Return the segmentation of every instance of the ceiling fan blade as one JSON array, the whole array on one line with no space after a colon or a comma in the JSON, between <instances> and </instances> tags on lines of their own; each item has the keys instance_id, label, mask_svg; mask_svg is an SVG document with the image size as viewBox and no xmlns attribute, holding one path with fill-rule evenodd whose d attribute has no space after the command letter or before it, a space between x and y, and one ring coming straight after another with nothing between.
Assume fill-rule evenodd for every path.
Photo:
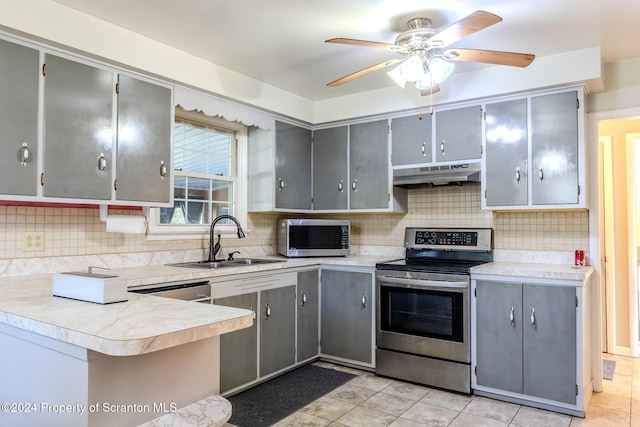
<instances>
[{"instance_id":1,"label":"ceiling fan blade","mask_svg":"<svg viewBox=\"0 0 640 427\"><path fill-rule=\"evenodd\" d=\"M387 43L370 41L354 39L344 38L333 38L325 41L327 43L331 43L353 45L362 46L390 50L398 50L399 46L392 44Z\"/></svg>"},{"instance_id":2,"label":"ceiling fan blade","mask_svg":"<svg viewBox=\"0 0 640 427\"><path fill-rule=\"evenodd\" d=\"M499 65L504 65L520 67L527 67L534 59L536 55L499 51L482 50L470 49L450 49L442 53L442 58L451 61L461 61L485 63Z\"/></svg>"},{"instance_id":3,"label":"ceiling fan blade","mask_svg":"<svg viewBox=\"0 0 640 427\"><path fill-rule=\"evenodd\" d=\"M463 38L497 23L503 20L502 18L488 12L479 10L471 14L443 30L432 36L429 40L435 48L441 48L449 45Z\"/></svg>"},{"instance_id":4,"label":"ceiling fan blade","mask_svg":"<svg viewBox=\"0 0 640 427\"><path fill-rule=\"evenodd\" d=\"M341 85L354 79L362 76L370 72L385 68L396 63L403 61L405 59L392 59L360 70L336 80L327 84L327 86L333 87Z\"/></svg>"},{"instance_id":5,"label":"ceiling fan blade","mask_svg":"<svg viewBox=\"0 0 640 427\"><path fill-rule=\"evenodd\" d=\"M421 93L421 96L427 96L433 94L434 94L440 91L440 89L439 85L434 85L432 88L428 89L422 89L420 93Z\"/></svg>"}]
</instances>

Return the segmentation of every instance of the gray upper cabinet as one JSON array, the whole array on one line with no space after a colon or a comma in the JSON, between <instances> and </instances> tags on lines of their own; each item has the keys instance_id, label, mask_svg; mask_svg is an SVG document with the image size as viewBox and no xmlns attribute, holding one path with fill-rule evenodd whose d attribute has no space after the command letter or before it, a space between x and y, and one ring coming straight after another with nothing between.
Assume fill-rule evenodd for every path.
<instances>
[{"instance_id":1,"label":"gray upper cabinet","mask_svg":"<svg viewBox=\"0 0 640 427\"><path fill-rule=\"evenodd\" d=\"M392 119L392 153L391 158L393 167L420 164L431 163L433 158L432 147L432 116L427 113L424 117L416 115Z\"/></svg>"},{"instance_id":2,"label":"gray upper cabinet","mask_svg":"<svg viewBox=\"0 0 640 427\"><path fill-rule=\"evenodd\" d=\"M350 136L349 151L350 161L349 165L350 181L350 209L388 209L391 199L389 176L390 167L388 146L389 142L388 119L371 122L350 125Z\"/></svg>"},{"instance_id":3,"label":"gray upper cabinet","mask_svg":"<svg viewBox=\"0 0 640 427\"><path fill-rule=\"evenodd\" d=\"M311 131L288 123L276 121L275 145L276 149L275 166L275 204L277 209L290 209L311 210Z\"/></svg>"},{"instance_id":4,"label":"gray upper cabinet","mask_svg":"<svg viewBox=\"0 0 640 427\"><path fill-rule=\"evenodd\" d=\"M114 73L50 54L45 54L44 98L44 182L43 195L49 197L109 200L111 196L113 134L113 107Z\"/></svg>"},{"instance_id":5,"label":"gray upper cabinet","mask_svg":"<svg viewBox=\"0 0 640 427\"><path fill-rule=\"evenodd\" d=\"M579 200L579 190L578 115L580 104L576 90L570 92L531 97L531 136L532 164L531 173L533 178L532 185L532 205L544 205L577 204Z\"/></svg>"},{"instance_id":6,"label":"gray upper cabinet","mask_svg":"<svg viewBox=\"0 0 640 427\"><path fill-rule=\"evenodd\" d=\"M375 302L373 298L373 273L321 269L321 352L323 356L335 357L370 366L373 362L373 327L372 312Z\"/></svg>"},{"instance_id":7,"label":"gray upper cabinet","mask_svg":"<svg viewBox=\"0 0 640 427\"><path fill-rule=\"evenodd\" d=\"M171 147L173 99L171 89L126 75L120 74L118 78L118 123L116 168L117 180L116 199L146 202L169 203L172 191L170 175L171 167Z\"/></svg>"},{"instance_id":8,"label":"gray upper cabinet","mask_svg":"<svg viewBox=\"0 0 640 427\"><path fill-rule=\"evenodd\" d=\"M312 270L297 272L297 362L299 363L317 356L319 352L319 272L317 268Z\"/></svg>"},{"instance_id":9,"label":"gray upper cabinet","mask_svg":"<svg viewBox=\"0 0 640 427\"><path fill-rule=\"evenodd\" d=\"M485 143L482 186L484 191L483 208L496 210L527 209L572 209L585 207L585 199L582 187L584 180L584 135L582 130L584 117L582 89L566 90L558 91L486 104Z\"/></svg>"},{"instance_id":10,"label":"gray upper cabinet","mask_svg":"<svg viewBox=\"0 0 640 427\"><path fill-rule=\"evenodd\" d=\"M0 126L3 130L0 134L0 194L33 196L37 195L38 179L38 140L37 136L38 122L39 52L33 49L6 41L0 39Z\"/></svg>"},{"instance_id":11,"label":"gray upper cabinet","mask_svg":"<svg viewBox=\"0 0 640 427\"><path fill-rule=\"evenodd\" d=\"M436 157L435 158L436 162L443 162L473 160L477 160L481 159L482 151L482 110L480 105L437 111L435 113L435 132L436 136L434 141Z\"/></svg>"},{"instance_id":12,"label":"gray upper cabinet","mask_svg":"<svg viewBox=\"0 0 640 427\"><path fill-rule=\"evenodd\" d=\"M576 307L577 303L576 288L569 286L552 286L506 282L478 281L476 288L476 318L474 324L476 339L476 381L478 386L574 405L576 404L577 384L576 370L577 356Z\"/></svg>"},{"instance_id":13,"label":"gray upper cabinet","mask_svg":"<svg viewBox=\"0 0 640 427\"><path fill-rule=\"evenodd\" d=\"M266 290L260 292L260 307L259 311L260 331L260 376L265 376L295 364L296 356L295 342L296 310L295 306L296 294L296 285Z\"/></svg>"},{"instance_id":14,"label":"gray upper cabinet","mask_svg":"<svg viewBox=\"0 0 640 427\"><path fill-rule=\"evenodd\" d=\"M349 127L346 125L337 127L315 130L313 134L313 210L347 210L349 199L348 153L349 137Z\"/></svg>"},{"instance_id":15,"label":"gray upper cabinet","mask_svg":"<svg viewBox=\"0 0 640 427\"><path fill-rule=\"evenodd\" d=\"M527 119L527 99L518 99L514 100L487 104L485 108L486 112L485 135L485 166L484 170L486 191L486 206L503 206L526 205L528 200L528 142Z\"/></svg>"}]
</instances>

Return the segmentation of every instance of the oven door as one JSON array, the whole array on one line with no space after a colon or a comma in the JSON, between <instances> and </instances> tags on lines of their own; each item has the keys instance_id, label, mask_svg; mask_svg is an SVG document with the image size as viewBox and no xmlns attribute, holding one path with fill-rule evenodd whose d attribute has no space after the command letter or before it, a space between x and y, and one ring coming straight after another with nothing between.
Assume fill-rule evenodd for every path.
<instances>
[{"instance_id":1,"label":"oven door","mask_svg":"<svg viewBox=\"0 0 640 427\"><path fill-rule=\"evenodd\" d=\"M469 276L462 275L394 271L379 270L376 275L377 298L376 335L378 348L466 363L470 363L469 292Z\"/></svg>"}]
</instances>

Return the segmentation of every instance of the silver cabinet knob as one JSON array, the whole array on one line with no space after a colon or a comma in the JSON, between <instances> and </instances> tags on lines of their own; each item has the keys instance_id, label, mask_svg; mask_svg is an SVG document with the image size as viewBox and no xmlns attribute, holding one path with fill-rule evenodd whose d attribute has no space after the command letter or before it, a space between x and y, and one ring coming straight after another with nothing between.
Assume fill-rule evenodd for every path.
<instances>
[{"instance_id":1,"label":"silver cabinet knob","mask_svg":"<svg viewBox=\"0 0 640 427\"><path fill-rule=\"evenodd\" d=\"M301 292L301 306L304 306L306 304L307 300L306 294L303 292Z\"/></svg>"},{"instance_id":2,"label":"silver cabinet knob","mask_svg":"<svg viewBox=\"0 0 640 427\"><path fill-rule=\"evenodd\" d=\"M445 155L445 140L443 139L440 146L440 150L442 155Z\"/></svg>"},{"instance_id":3,"label":"silver cabinet knob","mask_svg":"<svg viewBox=\"0 0 640 427\"><path fill-rule=\"evenodd\" d=\"M515 318L514 307L511 307L510 316L509 315L510 322L512 327L515 326Z\"/></svg>"},{"instance_id":4,"label":"silver cabinet knob","mask_svg":"<svg viewBox=\"0 0 640 427\"><path fill-rule=\"evenodd\" d=\"M165 178L167 174L167 168L164 162L165 161L161 161L160 168L160 176L161 178Z\"/></svg>"},{"instance_id":5,"label":"silver cabinet knob","mask_svg":"<svg viewBox=\"0 0 640 427\"><path fill-rule=\"evenodd\" d=\"M343 180L340 180L338 184L338 190L339 192L343 192L344 182Z\"/></svg>"},{"instance_id":6,"label":"silver cabinet knob","mask_svg":"<svg viewBox=\"0 0 640 427\"><path fill-rule=\"evenodd\" d=\"M534 329L536 326L536 319L535 310L533 307L531 310L531 314L530 319L531 325Z\"/></svg>"},{"instance_id":7,"label":"silver cabinet knob","mask_svg":"<svg viewBox=\"0 0 640 427\"><path fill-rule=\"evenodd\" d=\"M367 299L366 292L364 292L362 297L361 302L362 308L366 308L367 306Z\"/></svg>"},{"instance_id":8,"label":"silver cabinet knob","mask_svg":"<svg viewBox=\"0 0 640 427\"><path fill-rule=\"evenodd\" d=\"M352 189L353 191L357 191L357 181L359 180L355 179L354 179L352 183Z\"/></svg>"},{"instance_id":9,"label":"silver cabinet knob","mask_svg":"<svg viewBox=\"0 0 640 427\"><path fill-rule=\"evenodd\" d=\"M19 162L20 162L21 166L25 166L29 163L31 162L31 154L30 150L29 150L26 142L23 142L17 153L17 157Z\"/></svg>"},{"instance_id":10,"label":"silver cabinet knob","mask_svg":"<svg viewBox=\"0 0 640 427\"><path fill-rule=\"evenodd\" d=\"M282 191L283 190L285 185L284 181L280 176L278 179L278 191Z\"/></svg>"},{"instance_id":11,"label":"silver cabinet knob","mask_svg":"<svg viewBox=\"0 0 640 427\"><path fill-rule=\"evenodd\" d=\"M421 152L423 156L426 156L426 143L424 140L421 146Z\"/></svg>"},{"instance_id":12,"label":"silver cabinet knob","mask_svg":"<svg viewBox=\"0 0 640 427\"><path fill-rule=\"evenodd\" d=\"M103 172L106 170L107 166L107 161L106 157L104 153L101 153L98 159L98 161L97 165L98 171Z\"/></svg>"},{"instance_id":13,"label":"silver cabinet knob","mask_svg":"<svg viewBox=\"0 0 640 427\"><path fill-rule=\"evenodd\" d=\"M271 315L271 311L268 303L266 303L265 306L265 320L267 320Z\"/></svg>"},{"instance_id":14,"label":"silver cabinet knob","mask_svg":"<svg viewBox=\"0 0 640 427\"><path fill-rule=\"evenodd\" d=\"M543 170L541 167L539 170L539 175L538 175L540 183L541 182L542 182L544 178L544 175Z\"/></svg>"},{"instance_id":15,"label":"silver cabinet knob","mask_svg":"<svg viewBox=\"0 0 640 427\"><path fill-rule=\"evenodd\" d=\"M518 167L517 166L515 175L516 183L519 184L520 184L521 178L520 168Z\"/></svg>"}]
</instances>

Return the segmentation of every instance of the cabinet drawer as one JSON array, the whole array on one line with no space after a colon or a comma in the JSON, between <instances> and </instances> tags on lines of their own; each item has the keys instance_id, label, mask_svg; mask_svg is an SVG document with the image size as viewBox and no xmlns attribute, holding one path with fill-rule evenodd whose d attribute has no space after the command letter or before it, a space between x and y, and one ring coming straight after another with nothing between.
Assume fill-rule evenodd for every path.
<instances>
[{"instance_id":1,"label":"cabinet drawer","mask_svg":"<svg viewBox=\"0 0 640 427\"><path fill-rule=\"evenodd\" d=\"M235 275L231 276L214 278L210 280L212 287L212 298L218 298L256 291L281 287L285 286L296 285L297 274L294 272L288 272L284 273L253 273L245 275Z\"/></svg>"}]
</instances>

